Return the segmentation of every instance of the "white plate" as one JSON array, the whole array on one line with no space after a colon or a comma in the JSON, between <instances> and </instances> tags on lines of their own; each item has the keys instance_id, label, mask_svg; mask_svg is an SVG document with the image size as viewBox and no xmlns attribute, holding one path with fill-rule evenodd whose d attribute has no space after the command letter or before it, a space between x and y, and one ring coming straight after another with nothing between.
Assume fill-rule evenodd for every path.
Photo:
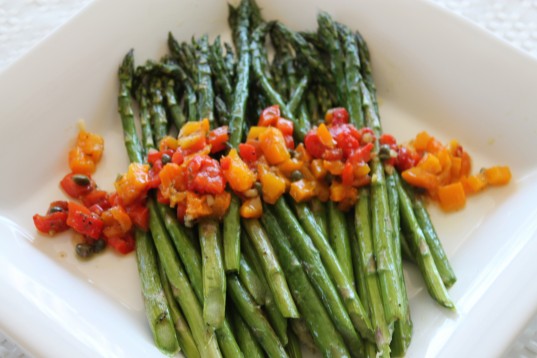
<instances>
[{"instance_id":1,"label":"white plate","mask_svg":"<svg viewBox=\"0 0 537 358\"><path fill-rule=\"evenodd\" d=\"M314 29L316 12L320 9L330 12L336 19L360 30L370 45L385 129L400 138L409 138L423 128L444 140L458 138L473 155L476 167L509 163L515 178L508 187L489 190L471 199L463 212L446 215L431 207L433 219L460 280L450 291L457 306L456 314L442 309L429 298L421 280L412 267L406 268L415 331L409 357L498 356L537 308L536 262L537 242L537 159L533 143L537 132L537 62L460 19L426 2L360 1L261 1L267 19L279 18L295 29ZM119 257L109 252L89 262L77 261L68 234L53 239L36 234L31 218L34 213L44 211L50 201L63 197L57 184L67 170L66 155L76 133L76 120L84 117L90 130L103 134L106 141L105 156L95 180L109 190L117 173L124 171L127 163L116 107L116 70L125 52L135 47L137 63L164 53L168 30L183 40L193 35L227 33L227 4L223 1L156 1L100 0L89 6L77 17L39 45L32 52L0 74L0 142L2 146L0 158L0 329L37 357L111 357L158 356L145 321L134 256Z\"/></svg>"}]
</instances>

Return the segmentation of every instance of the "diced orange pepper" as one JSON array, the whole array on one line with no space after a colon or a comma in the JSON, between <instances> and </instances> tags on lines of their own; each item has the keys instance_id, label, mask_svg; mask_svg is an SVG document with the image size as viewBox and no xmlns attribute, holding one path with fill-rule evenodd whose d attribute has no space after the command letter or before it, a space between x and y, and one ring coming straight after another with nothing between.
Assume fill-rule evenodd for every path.
<instances>
[{"instance_id":1,"label":"diced orange pepper","mask_svg":"<svg viewBox=\"0 0 537 358\"><path fill-rule=\"evenodd\" d=\"M426 151L430 153L436 154L437 153L444 148L444 147L440 141L433 137L428 141Z\"/></svg>"},{"instance_id":2,"label":"diced orange pepper","mask_svg":"<svg viewBox=\"0 0 537 358\"><path fill-rule=\"evenodd\" d=\"M304 165L303 162L295 158L290 158L278 165L279 170L286 176L290 176L292 172L296 170L300 170Z\"/></svg>"},{"instance_id":3,"label":"diced orange pepper","mask_svg":"<svg viewBox=\"0 0 537 358\"><path fill-rule=\"evenodd\" d=\"M244 218L260 218L263 212L263 209L261 200L259 196L255 197L250 199L245 200L242 204L240 208L240 216Z\"/></svg>"},{"instance_id":4,"label":"diced orange pepper","mask_svg":"<svg viewBox=\"0 0 537 358\"><path fill-rule=\"evenodd\" d=\"M335 161L331 161L323 160L323 165L325 169L333 175L341 175L344 169L345 165L346 164L341 161L337 160Z\"/></svg>"},{"instance_id":5,"label":"diced orange pepper","mask_svg":"<svg viewBox=\"0 0 537 358\"><path fill-rule=\"evenodd\" d=\"M466 194L471 194L476 193L482 190L487 186L487 182L485 178L482 174L477 174L479 175L472 175L468 177L461 177L460 181L463 186L464 189Z\"/></svg>"},{"instance_id":6,"label":"diced orange pepper","mask_svg":"<svg viewBox=\"0 0 537 358\"><path fill-rule=\"evenodd\" d=\"M117 193L123 205L128 205L145 195L148 188L149 180L149 166L145 164L135 163L130 163L127 173L122 175L114 184Z\"/></svg>"},{"instance_id":7,"label":"diced orange pepper","mask_svg":"<svg viewBox=\"0 0 537 358\"><path fill-rule=\"evenodd\" d=\"M68 156L69 166L72 172L89 175L95 172L96 165L101 159L104 148L104 140L101 136L88 132L83 129L81 129L78 134L75 147L70 150Z\"/></svg>"},{"instance_id":8,"label":"diced orange pepper","mask_svg":"<svg viewBox=\"0 0 537 358\"><path fill-rule=\"evenodd\" d=\"M329 148L333 148L335 146L335 142L330 132L327 127L323 122L318 128L317 130L317 134L322 144Z\"/></svg>"},{"instance_id":9,"label":"diced orange pepper","mask_svg":"<svg viewBox=\"0 0 537 358\"><path fill-rule=\"evenodd\" d=\"M103 232L104 236L108 238L115 237L119 237L124 235L130 230L132 226L132 222L127 212L121 206L117 205L105 211L101 214L101 218L104 223Z\"/></svg>"},{"instance_id":10,"label":"diced orange pepper","mask_svg":"<svg viewBox=\"0 0 537 358\"><path fill-rule=\"evenodd\" d=\"M461 176L466 176L468 177L471 173L471 158L467 152L465 151L463 151L461 159Z\"/></svg>"},{"instance_id":11,"label":"diced orange pepper","mask_svg":"<svg viewBox=\"0 0 537 358\"><path fill-rule=\"evenodd\" d=\"M423 170L423 169L417 167L413 167L402 172L402 176L405 181L412 185L428 189L434 189L438 187L438 180L436 176Z\"/></svg>"},{"instance_id":12,"label":"diced orange pepper","mask_svg":"<svg viewBox=\"0 0 537 358\"><path fill-rule=\"evenodd\" d=\"M159 150L162 151L168 149L176 150L178 148L179 144L177 139L173 137L169 136L164 136L166 137L162 138L159 144Z\"/></svg>"},{"instance_id":13,"label":"diced orange pepper","mask_svg":"<svg viewBox=\"0 0 537 358\"><path fill-rule=\"evenodd\" d=\"M456 157L452 156L451 159L451 176L452 180L459 180L461 177L461 170L462 160L460 157Z\"/></svg>"},{"instance_id":14,"label":"diced orange pepper","mask_svg":"<svg viewBox=\"0 0 537 358\"><path fill-rule=\"evenodd\" d=\"M437 192L439 201L442 208L447 211L453 211L461 209L465 206L466 200L466 195L463 186L460 182L453 183L439 187Z\"/></svg>"},{"instance_id":15,"label":"diced orange pepper","mask_svg":"<svg viewBox=\"0 0 537 358\"><path fill-rule=\"evenodd\" d=\"M335 202L339 202L345 199L347 190L347 187L342 184L334 180L330 186L330 200L331 200Z\"/></svg>"},{"instance_id":16,"label":"diced orange pepper","mask_svg":"<svg viewBox=\"0 0 537 358\"><path fill-rule=\"evenodd\" d=\"M228 160L228 164L223 169L223 173L225 178L229 184L232 189L237 192L243 192L251 188L255 182L256 178L256 175L240 157L235 149L231 149L226 157L221 158L221 163Z\"/></svg>"},{"instance_id":17,"label":"diced orange pepper","mask_svg":"<svg viewBox=\"0 0 537 358\"><path fill-rule=\"evenodd\" d=\"M442 169L440 162L437 156L433 154L429 153L426 153L422 159L420 161L417 166L417 167L422 169L423 170L428 173L435 174L439 174Z\"/></svg>"},{"instance_id":18,"label":"diced orange pepper","mask_svg":"<svg viewBox=\"0 0 537 358\"><path fill-rule=\"evenodd\" d=\"M257 126L251 126L247 136L247 142L258 139L261 133L265 132L268 128L269 127Z\"/></svg>"},{"instance_id":19,"label":"diced orange pepper","mask_svg":"<svg viewBox=\"0 0 537 358\"><path fill-rule=\"evenodd\" d=\"M263 153L269 164L275 165L281 163L290 158L290 155L285 143L285 140L281 131L273 127L269 127L259 135L260 147Z\"/></svg>"},{"instance_id":20,"label":"diced orange pepper","mask_svg":"<svg viewBox=\"0 0 537 358\"><path fill-rule=\"evenodd\" d=\"M302 179L291 183L290 189L290 194L296 202L302 202L310 199L314 197L316 192L316 183L309 180Z\"/></svg>"},{"instance_id":21,"label":"diced orange pepper","mask_svg":"<svg viewBox=\"0 0 537 358\"><path fill-rule=\"evenodd\" d=\"M425 131L422 131L416 135L416 137L413 143L414 147L417 151L422 151L426 150L428 142L429 142L432 137Z\"/></svg>"},{"instance_id":22,"label":"diced orange pepper","mask_svg":"<svg viewBox=\"0 0 537 358\"><path fill-rule=\"evenodd\" d=\"M505 166L494 166L484 170L484 175L488 184L493 185L504 185L508 184L511 178L511 172L509 167Z\"/></svg>"},{"instance_id":23,"label":"diced orange pepper","mask_svg":"<svg viewBox=\"0 0 537 358\"><path fill-rule=\"evenodd\" d=\"M216 218L222 218L226 213L230 205L231 199L231 195L229 192L225 191L222 193L214 195L214 201L212 206L212 210L213 214Z\"/></svg>"},{"instance_id":24,"label":"diced orange pepper","mask_svg":"<svg viewBox=\"0 0 537 358\"><path fill-rule=\"evenodd\" d=\"M356 178L363 177L369 174L370 170L370 168L368 164L364 162L361 162L354 164L354 177Z\"/></svg>"},{"instance_id":25,"label":"diced orange pepper","mask_svg":"<svg viewBox=\"0 0 537 358\"><path fill-rule=\"evenodd\" d=\"M174 192L185 189L186 179L183 174L182 167L174 163L169 163L165 165L159 173L160 182L159 189L163 197L167 199L171 197Z\"/></svg>"},{"instance_id":26,"label":"diced orange pepper","mask_svg":"<svg viewBox=\"0 0 537 358\"><path fill-rule=\"evenodd\" d=\"M310 166L310 170L315 178L317 179L321 179L325 177L327 173L327 172L326 168L324 168L322 159L315 159L311 161Z\"/></svg>"},{"instance_id":27,"label":"diced orange pepper","mask_svg":"<svg viewBox=\"0 0 537 358\"><path fill-rule=\"evenodd\" d=\"M307 151L303 143L301 143L295 148L296 158L298 159L305 163L308 163L312 161L312 157L311 156Z\"/></svg>"},{"instance_id":28,"label":"diced orange pepper","mask_svg":"<svg viewBox=\"0 0 537 358\"><path fill-rule=\"evenodd\" d=\"M190 191L186 191L186 213L185 220L187 216L188 217L195 220L199 218L211 216L212 212L212 208L207 202L207 195L200 195Z\"/></svg>"},{"instance_id":29,"label":"diced orange pepper","mask_svg":"<svg viewBox=\"0 0 537 358\"><path fill-rule=\"evenodd\" d=\"M330 188L326 183L322 181L318 181L316 186L316 190L315 194L318 199L323 202L329 201L330 197Z\"/></svg>"},{"instance_id":30,"label":"diced orange pepper","mask_svg":"<svg viewBox=\"0 0 537 358\"><path fill-rule=\"evenodd\" d=\"M263 198L266 202L270 204L274 204L285 192L286 188L286 183L284 179L276 174L268 170L264 170L260 175L260 181L262 185Z\"/></svg>"}]
</instances>

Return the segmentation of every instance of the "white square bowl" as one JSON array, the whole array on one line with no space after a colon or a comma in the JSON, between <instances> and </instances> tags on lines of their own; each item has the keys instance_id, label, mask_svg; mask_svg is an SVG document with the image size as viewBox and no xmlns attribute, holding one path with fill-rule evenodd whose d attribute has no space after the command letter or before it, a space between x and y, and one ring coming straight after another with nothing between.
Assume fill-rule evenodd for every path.
<instances>
[{"instance_id":1,"label":"white square bowl","mask_svg":"<svg viewBox=\"0 0 537 358\"><path fill-rule=\"evenodd\" d=\"M498 356L537 309L537 261L534 257L537 252L537 161L534 139L537 134L537 62L472 25L425 1L284 1L259 1L267 19L280 19L294 29L314 29L316 12L326 10L341 22L361 31L370 46L385 131L407 140L423 128L443 140L458 138L473 156L475 167L507 163L515 175L509 187L488 190L469 200L465 210L447 215L431 206L434 221L459 279L450 292L458 308L456 314L441 308L430 299L414 267L405 267L414 325L414 336L408 357ZM110 191L116 174L125 171L127 162L116 105L118 65L126 52L134 47L137 63L158 58L165 50L168 30L181 40L204 33L229 35L226 2L221 0L153 1L101 0L92 3L83 12L40 44L26 56L0 74L0 166L0 329L37 357L142 357L161 356L153 344L145 319L134 256L120 257L110 252L88 262L77 261L69 235L50 238L39 235L33 227L32 214L44 211L50 201L63 197L57 183L68 170L66 154L76 134L76 119L84 118L89 129L105 136L106 151L95 180Z\"/></svg>"}]
</instances>

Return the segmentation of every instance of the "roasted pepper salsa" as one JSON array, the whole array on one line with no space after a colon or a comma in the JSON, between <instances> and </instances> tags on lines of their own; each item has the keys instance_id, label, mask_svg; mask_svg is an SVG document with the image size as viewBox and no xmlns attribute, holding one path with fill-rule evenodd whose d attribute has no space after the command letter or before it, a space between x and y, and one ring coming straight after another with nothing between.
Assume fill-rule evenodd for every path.
<instances>
[{"instance_id":1,"label":"roasted pepper salsa","mask_svg":"<svg viewBox=\"0 0 537 358\"><path fill-rule=\"evenodd\" d=\"M133 227L148 230L148 210L145 205L148 193L154 189L158 201L176 209L178 220L190 226L203 217L222 219L231 203L231 191L241 199L240 215L245 218L259 218L263 212L263 201L272 205L286 192L297 202L307 201L313 198L336 202L341 210L349 210L358 199L358 188L371 182L369 162L373 154L375 136L370 128L357 129L349 123L349 113L343 108L335 108L327 111L323 122L311 129L306 135L303 143L296 144L293 138L293 122L281 116L279 107L275 105L263 110L256 126L250 128L245 141L223 155L229 139L228 128L224 126L211 130L207 119L187 123L180 129L177 137L167 136L160 141L158 149L152 149L147 154L147 164L132 163L115 182L115 192L110 193L99 189L91 176L102 156L104 148L104 139L81 128L75 146L69 151L68 160L70 171L59 183L70 201L52 201L45 215L33 215L34 224L39 231L51 235L72 229L84 238L77 248L78 255L85 257L102 250L107 244L123 255L134 250ZM388 171L397 169L408 184L422 189L447 212L464 208L467 196L479 192L489 186L504 185L510 181L511 173L508 166L492 166L472 175L470 156L455 139L446 146L426 132L421 132L408 144L398 144L393 135L383 134L379 139L380 146L378 153Z\"/></svg>"}]
</instances>

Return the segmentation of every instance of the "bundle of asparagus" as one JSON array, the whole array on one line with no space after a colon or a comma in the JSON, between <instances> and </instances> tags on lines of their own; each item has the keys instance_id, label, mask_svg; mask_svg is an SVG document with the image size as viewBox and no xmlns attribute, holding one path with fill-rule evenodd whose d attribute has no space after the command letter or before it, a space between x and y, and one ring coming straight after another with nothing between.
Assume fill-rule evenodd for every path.
<instances>
[{"instance_id":1,"label":"bundle of asparagus","mask_svg":"<svg viewBox=\"0 0 537 358\"><path fill-rule=\"evenodd\" d=\"M158 61L149 61L135 68L132 50L128 52L119 70L120 88L118 102L130 162L147 162L147 154L168 134L179 129L187 122L207 118L212 128L227 124L230 133L228 148L238 148L249 126L255 125L262 109L277 104L284 116L293 122L295 140L301 141L328 109L335 107L346 107L355 128L370 127L375 137L371 168L371 184L360 189L358 202L348 211L343 213L334 202L324 203L317 199L301 203L283 196L273 205L265 203L261 219L241 219L239 213L240 199L232 193L231 203L222 223L214 219L180 222L171 208L149 196L150 232L136 231L136 253L148 319L157 347L170 355L180 348L187 357L259 357L302 356L298 342L317 349L324 357L404 356L412 337L412 325L402 266L403 257L418 265L430 294L441 306L454 309L446 290L456 279L419 195L401 180L397 171L382 161L382 149L378 139L382 133L368 47L360 34L335 21L326 13L318 14L318 29L314 32L293 32L282 23L265 21L257 4L251 0L243 0L237 8L229 7L229 19L234 47L217 38L211 43L206 35L184 42L178 42L172 34L168 35L169 54ZM274 58L268 56L267 35L274 50ZM141 139L136 131L135 119L140 119ZM135 101L139 114L133 113Z\"/></svg>"}]
</instances>

